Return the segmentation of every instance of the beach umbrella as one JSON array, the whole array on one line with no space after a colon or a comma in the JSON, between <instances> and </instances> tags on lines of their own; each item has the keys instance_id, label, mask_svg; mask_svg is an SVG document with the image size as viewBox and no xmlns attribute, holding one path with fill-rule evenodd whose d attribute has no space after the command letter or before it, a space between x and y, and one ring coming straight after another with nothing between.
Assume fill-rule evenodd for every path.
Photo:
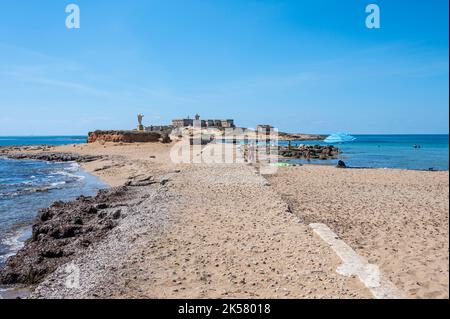
<instances>
[{"instance_id":1,"label":"beach umbrella","mask_svg":"<svg viewBox=\"0 0 450 319\"><path fill-rule=\"evenodd\" d=\"M352 142L356 140L356 138L348 134L342 133L337 133L331 135L324 140L324 142L330 144L337 143L341 143Z\"/></svg>"},{"instance_id":2,"label":"beach umbrella","mask_svg":"<svg viewBox=\"0 0 450 319\"><path fill-rule=\"evenodd\" d=\"M355 141L356 139L355 137L348 134L342 133L331 134L327 139L324 140L325 143L332 144L339 144L351 142ZM338 155L338 159L342 160L341 152L339 151Z\"/></svg>"}]
</instances>

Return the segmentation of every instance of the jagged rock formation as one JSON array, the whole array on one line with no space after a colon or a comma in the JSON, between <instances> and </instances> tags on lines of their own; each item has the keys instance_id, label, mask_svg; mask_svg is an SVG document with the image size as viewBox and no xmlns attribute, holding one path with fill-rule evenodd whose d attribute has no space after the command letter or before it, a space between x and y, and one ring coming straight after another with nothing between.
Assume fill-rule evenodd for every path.
<instances>
[{"instance_id":1,"label":"jagged rock formation","mask_svg":"<svg viewBox=\"0 0 450 319\"><path fill-rule=\"evenodd\" d=\"M279 155L283 157L297 158L302 159L321 159L325 160L330 159L335 159L339 153L339 149L333 146L308 145L301 145L297 147L279 147Z\"/></svg>"},{"instance_id":2,"label":"jagged rock formation","mask_svg":"<svg viewBox=\"0 0 450 319\"><path fill-rule=\"evenodd\" d=\"M162 136L160 132L135 131L97 131L88 133L88 143L101 142L112 142L119 143L117 142L130 143L155 142L158 142Z\"/></svg>"},{"instance_id":3,"label":"jagged rock formation","mask_svg":"<svg viewBox=\"0 0 450 319\"><path fill-rule=\"evenodd\" d=\"M48 208L40 210L32 230L32 236L25 245L16 255L9 258L5 266L0 272L0 284L36 284L58 267L73 259L76 255L85 252L87 248L103 239L109 231L116 227L121 219L128 213L128 206L131 201L139 197L136 188L119 187L100 191L96 197L87 197L81 196L72 202L55 202Z\"/></svg>"},{"instance_id":4,"label":"jagged rock formation","mask_svg":"<svg viewBox=\"0 0 450 319\"><path fill-rule=\"evenodd\" d=\"M21 153L23 152L16 153L12 153L7 150L0 151L0 155L3 154L12 159L22 160L26 159L47 161L68 162L72 162L85 163L95 161L103 158L102 156L86 155L82 155L74 153L47 152L31 153Z\"/></svg>"}]
</instances>

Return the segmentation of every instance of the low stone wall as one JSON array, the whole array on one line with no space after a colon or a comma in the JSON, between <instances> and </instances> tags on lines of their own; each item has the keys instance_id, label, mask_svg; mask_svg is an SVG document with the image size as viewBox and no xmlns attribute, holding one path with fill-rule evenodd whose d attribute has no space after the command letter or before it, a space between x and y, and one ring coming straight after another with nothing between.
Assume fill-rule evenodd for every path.
<instances>
[{"instance_id":1,"label":"low stone wall","mask_svg":"<svg viewBox=\"0 0 450 319\"><path fill-rule=\"evenodd\" d=\"M101 142L112 142L135 143L156 142L160 141L162 137L161 133L157 132L133 131L96 131L88 133L88 143Z\"/></svg>"}]
</instances>

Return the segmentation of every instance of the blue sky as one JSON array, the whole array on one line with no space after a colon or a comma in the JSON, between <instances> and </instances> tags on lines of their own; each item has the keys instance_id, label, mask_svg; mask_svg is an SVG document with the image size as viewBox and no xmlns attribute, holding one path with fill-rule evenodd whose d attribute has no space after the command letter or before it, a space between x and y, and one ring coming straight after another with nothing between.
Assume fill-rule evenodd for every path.
<instances>
[{"instance_id":1,"label":"blue sky","mask_svg":"<svg viewBox=\"0 0 450 319\"><path fill-rule=\"evenodd\" d=\"M312 133L330 133L339 131L353 133L449 133L448 1L360 0L271 1L231 0L166 1L132 0L125 1L75 0L81 10L81 30L68 30L65 26L67 1L53 0L27 1L3 0L0 4L0 135L41 135L84 134L93 129L125 129L135 127L137 113L145 114L144 124L170 123L170 119L199 113L206 118L234 118L238 125L250 127L260 123L270 123L284 131ZM381 10L381 30L367 29L365 8L368 3L377 3Z\"/></svg>"}]
</instances>

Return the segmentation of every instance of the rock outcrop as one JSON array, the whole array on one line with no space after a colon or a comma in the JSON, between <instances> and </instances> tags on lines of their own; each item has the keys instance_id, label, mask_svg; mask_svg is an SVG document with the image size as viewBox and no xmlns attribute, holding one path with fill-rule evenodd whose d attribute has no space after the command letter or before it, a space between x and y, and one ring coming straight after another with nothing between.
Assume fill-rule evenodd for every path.
<instances>
[{"instance_id":1,"label":"rock outcrop","mask_svg":"<svg viewBox=\"0 0 450 319\"><path fill-rule=\"evenodd\" d=\"M88 143L101 142L112 142L119 143L117 142L128 143L135 143L156 142L160 141L162 136L160 132L133 131L95 131L88 134Z\"/></svg>"},{"instance_id":2,"label":"rock outcrop","mask_svg":"<svg viewBox=\"0 0 450 319\"><path fill-rule=\"evenodd\" d=\"M339 149L333 146L308 145L301 145L297 147L279 147L279 155L283 157L295 158L304 159L320 159L324 160L331 159L335 159L339 153Z\"/></svg>"},{"instance_id":3,"label":"rock outcrop","mask_svg":"<svg viewBox=\"0 0 450 319\"><path fill-rule=\"evenodd\" d=\"M291 133L279 132L278 140L295 140L314 141L325 140L327 137L327 135L311 134Z\"/></svg>"},{"instance_id":4,"label":"rock outcrop","mask_svg":"<svg viewBox=\"0 0 450 319\"><path fill-rule=\"evenodd\" d=\"M32 231L32 236L25 245L16 255L9 258L5 266L0 272L0 283L5 285L22 284L32 285L38 283L59 266L64 264L71 260L77 255L84 252L88 247L96 243L105 237L109 231L116 227L119 219L123 218L123 211L130 199L135 197L136 190L125 187L120 187L101 191L94 197L79 197L76 201L66 202L56 202L48 208L40 210Z\"/></svg>"},{"instance_id":5,"label":"rock outcrop","mask_svg":"<svg viewBox=\"0 0 450 319\"><path fill-rule=\"evenodd\" d=\"M339 159L337 166L335 167L340 168L347 168L347 167L344 161L340 160Z\"/></svg>"},{"instance_id":6,"label":"rock outcrop","mask_svg":"<svg viewBox=\"0 0 450 319\"><path fill-rule=\"evenodd\" d=\"M50 152L28 153L18 152L20 153L11 153L7 151L0 151L0 155L4 154L9 158L13 159L22 160L26 159L46 161L65 162L74 162L83 163L95 161L103 158L102 156L84 155L73 153Z\"/></svg>"}]
</instances>

